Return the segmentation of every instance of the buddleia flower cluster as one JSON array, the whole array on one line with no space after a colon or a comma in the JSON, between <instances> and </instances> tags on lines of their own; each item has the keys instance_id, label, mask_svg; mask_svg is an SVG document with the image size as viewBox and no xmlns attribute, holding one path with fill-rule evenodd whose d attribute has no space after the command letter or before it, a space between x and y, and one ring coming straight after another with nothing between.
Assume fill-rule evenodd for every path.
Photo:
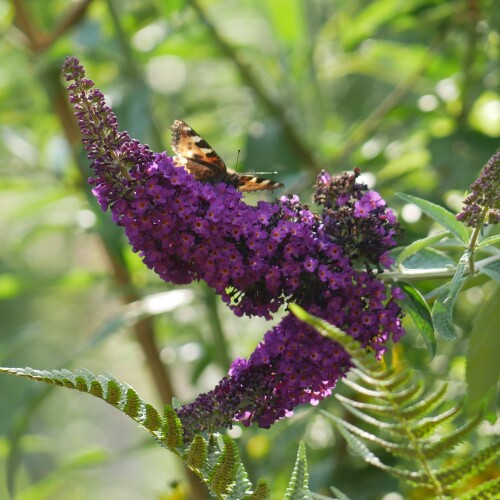
<instances>
[{"instance_id":1,"label":"buddleia flower cluster","mask_svg":"<svg viewBox=\"0 0 500 500\"><path fill-rule=\"evenodd\" d=\"M68 88L94 175L89 181L103 210L109 209L116 224L123 227L133 250L139 253L144 263L166 282L184 284L202 280L215 290L237 315L259 316L269 319L284 304L295 302L314 314L331 322L380 355L389 340L397 341L402 335L401 310L395 300L401 298L400 288L386 286L375 276L392 263L387 251L395 246L399 230L394 214L379 194L358 181L359 170L334 177L323 171L318 177L314 199L320 210L316 213L295 195L286 195L274 202L259 201L256 206L245 204L241 192L223 183L201 183L182 168L176 167L168 153L154 153L118 129L117 120L101 94L85 76L84 70L76 58L68 58L63 68L65 79L73 82ZM348 355L335 343L317 333L289 314L267 333L248 359L235 359L227 376L212 390L177 410L187 437L202 431L230 427L236 421L268 428L276 421L291 414L297 405L317 402L329 395L337 382L351 366Z\"/></svg>"},{"instance_id":2,"label":"buddleia flower cluster","mask_svg":"<svg viewBox=\"0 0 500 500\"><path fill-rule=\"evenodd\" d=\"M457 215L457 219L464 222L469 226L476 228L481 227L484 223L497 224L500 222L500 151L492 156L488 163L483 168L478 179L470 187L470 193L464 201L464 206L461 212Z\"/></svg>"}]
</instances>

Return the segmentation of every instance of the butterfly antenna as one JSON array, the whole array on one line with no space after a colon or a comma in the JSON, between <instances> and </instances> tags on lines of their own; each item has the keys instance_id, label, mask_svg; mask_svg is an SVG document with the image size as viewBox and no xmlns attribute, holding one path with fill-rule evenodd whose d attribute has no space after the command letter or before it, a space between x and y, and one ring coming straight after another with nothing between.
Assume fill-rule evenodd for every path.
<instances>
[{"instance_id":1,"label":"butterfly antenna","mask_svg":"<svg viewBox=\"0 0 500 500\"><path fill-rule=\"evenodd\" d=\"M278 173L278 171L264 171L260 172L245 172L246 175L277 175Z\"/></svg>"},{"instance_id":2,"label":"butterfly antenna","mask_svg":"<svg viewBox=\"0 0 500 500\"><path fill-rule=\"evenodd\" d=\"M236 172L238 170L239 158L241 150L239 149L238 148L237 155L237 159L235 168Z\"/></svg>"},{"instance_id":3,"label":"butterfly antenna","mask_svg":"<svg viewBox=\"0 0 500 500\"><path fill-rule=\"evenodd\" d=\"M276 175L279 173L276 171L263 171L261 172L244 172L246 176L247 175ZM235 168L236 172L238 169L239 158L241 150L239 148L237 154L237 159Z\"/></svg>"}]
</instances>

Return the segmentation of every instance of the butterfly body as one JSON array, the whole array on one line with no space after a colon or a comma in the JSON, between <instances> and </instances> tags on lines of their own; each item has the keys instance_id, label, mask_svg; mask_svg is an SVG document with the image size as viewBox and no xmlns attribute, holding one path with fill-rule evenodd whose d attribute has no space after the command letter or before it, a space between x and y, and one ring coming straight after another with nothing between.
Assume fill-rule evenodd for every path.
<instances>
[{"instance_id":1,"label":"butterfly body","mask_svg":"<svg viewBox=\"0 0 500 500\"><path fill-rule=\"evenodd\" d=\"M174 165L184 168L198 180L202 182L216 183L221 182L231 185L242 191L273 190L284 186L280 183L271 180L251 175L240 174L226 167L225 163L210 145L186 123L176 119L171 127L172 133L171 147L176 154L174 158Z\"/></svg>"}]
</instances>

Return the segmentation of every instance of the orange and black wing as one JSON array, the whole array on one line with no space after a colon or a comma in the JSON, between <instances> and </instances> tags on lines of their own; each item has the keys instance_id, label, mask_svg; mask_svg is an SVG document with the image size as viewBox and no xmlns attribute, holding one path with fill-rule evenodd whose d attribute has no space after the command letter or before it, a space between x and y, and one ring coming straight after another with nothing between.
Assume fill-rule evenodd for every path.
<instances>
[{"instance_id":1,"label":"orange and black wing","mask_svg":"<svg viewBox=\"0 0 500 500\"><path fill-rule=\"evenodd\" d=\"M199 181L212 183L223 182L232 185L241 191L273 190L284 186L272 180L245 174L240 174L228 169L222 159L209 144L186 123L180 120L175 120L171 127L172 133L171 147L175 153L174 162L176 166L183 167Z\"/></svg>"},{"instance_id":2,"label":"orange and black wing","mask_svg":"<svg viewBox=\"0 0 500 500\"><path fill-rule=\"evenodd\" d=\"M226 177L231 184L235 185L238 190L247 192L251 191L266 190L274 190L283 187L283 184L272 180L264 178L246 174L240 174L235 172L229 171ZM231 179L234 178L234 181Z\"/></svg>"},{"instance_id":3,"label":"orange and black wing","mask_svg":"<svg viewBox=\"0 0 500 500\"><path fill-rule=\"evenodd\" d=\"M171 128L172 133L171 146L176 155L173 160L176 165L184 168L194 176L197 180L214 183L223 180L227 173L226 165L220 157L207 142L186 123L180 120L175 120Z\"/></svg>"}]
</instances>

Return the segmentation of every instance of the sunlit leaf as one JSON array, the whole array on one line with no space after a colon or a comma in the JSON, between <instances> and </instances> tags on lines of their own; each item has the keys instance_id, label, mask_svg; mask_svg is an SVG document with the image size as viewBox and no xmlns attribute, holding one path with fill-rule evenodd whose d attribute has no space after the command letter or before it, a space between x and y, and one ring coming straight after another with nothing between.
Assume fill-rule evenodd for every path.
<instances>
[{"instance_id":1,"label":"sunlit leaf","mask_svg":"<svg viewBox=\"0 0 500 500\"><path fill-rule=\"evenodd\" d=\"M488 300L482 303L475 316L473 328L470 336L467 356L466 377L468 388L467 396L469 407L473 411L482 406L493 419L496 389L499 379L500 365L498 358L500 351L500 338L498 326L498 314L500 310L500 289L498 285Z\"/></svg>"},{"instance_id":2,"label":"sunlit leaf","mask_svg":"<svg viewBox=\"0 0 500 500\"><path fill-rule=\"evenodd\" d=\"M408 202L416 205L427 215L435 221L447 229L465 244L468 242L469 236L469 230L460 222L456 220L455 215L444 208L426 200L410 195L403 193L397 193L398 197Z\"/></svg>"}]
</instances>

